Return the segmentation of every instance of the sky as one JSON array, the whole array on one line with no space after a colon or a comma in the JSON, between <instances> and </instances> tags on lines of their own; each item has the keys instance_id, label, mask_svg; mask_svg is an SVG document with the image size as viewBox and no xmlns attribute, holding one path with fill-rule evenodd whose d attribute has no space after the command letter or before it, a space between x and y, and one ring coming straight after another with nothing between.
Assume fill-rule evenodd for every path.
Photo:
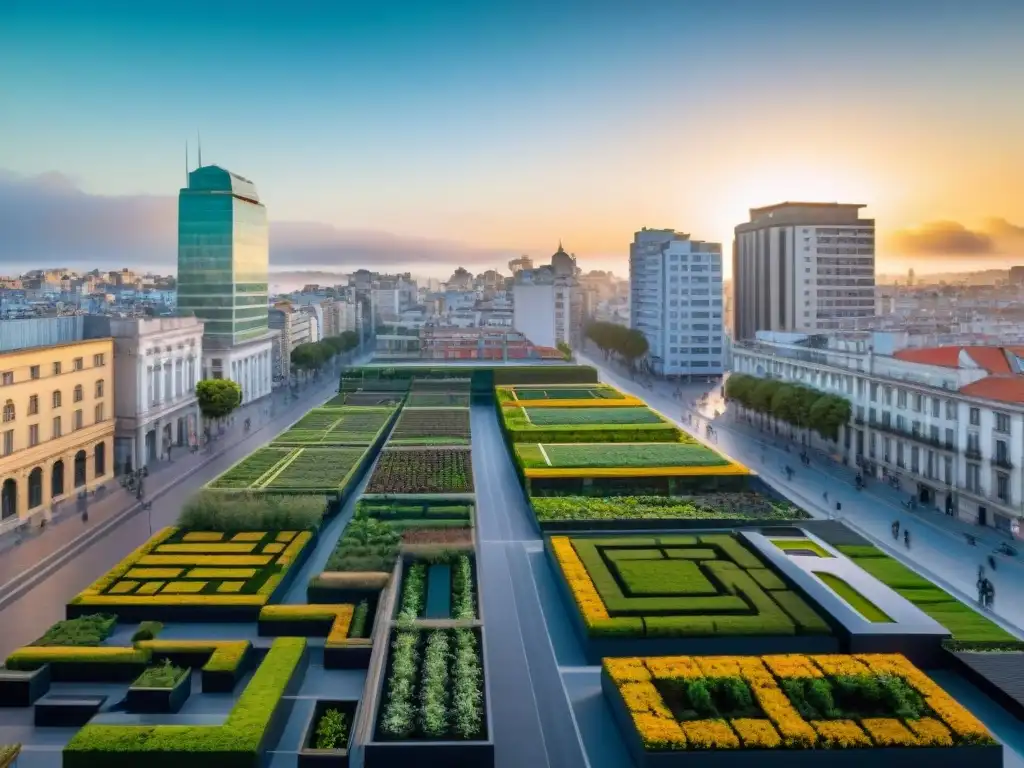
<instances>
[{"instance_id":1,"label":"sky","mask_svg":"<svg viewBox=\"0 0 1024 768\"><path fill-rule=\"evenodd\" d=\"M271 218L271 268L398 269L445 277L459 263L480 272L523 252L543 260L562 242L584 267L625 271L632 232L644 226L673 228L726 245L751 208L789 200L858 202L878 224L879 271L966 269L1008 265L1024 254L1024 5L1020 0L862 0L852 3L799 0L517 0L513 2L321 0L146 3L105 0L6 0L0 3L0 274L47 264L77 267L150 266L172 272L176 256L176 195L201 133L204 164L216 163L254 180Z\"/></svg>"}]
</instances>

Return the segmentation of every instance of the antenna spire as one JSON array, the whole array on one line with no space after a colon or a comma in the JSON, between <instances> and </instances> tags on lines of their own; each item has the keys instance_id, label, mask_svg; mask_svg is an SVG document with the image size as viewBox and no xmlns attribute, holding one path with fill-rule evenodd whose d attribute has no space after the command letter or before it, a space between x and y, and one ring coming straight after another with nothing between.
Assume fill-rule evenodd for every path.
<instances>
[{"instance_id":1,"label":"antenna spire","mask_svg":"<svg viewBox=\"0 0 1024 768\"><path fill-rule=\"evenodd\" d=\"M198 154L198 167L202 167L201 143L201 137L198 131L197 132Z\"/></svg>"}]
</instances>

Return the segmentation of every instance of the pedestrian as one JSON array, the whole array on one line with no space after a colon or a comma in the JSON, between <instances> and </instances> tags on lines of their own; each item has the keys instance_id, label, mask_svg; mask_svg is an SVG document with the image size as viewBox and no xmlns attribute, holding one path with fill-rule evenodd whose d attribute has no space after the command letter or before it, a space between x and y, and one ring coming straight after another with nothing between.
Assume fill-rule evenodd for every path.
<instances>
[{"instance_id":1,"label":"pedestrian","mask_svg":"<svg viewBox=\"0 0 1024 768\"><path fill-rule=\"evenodd\" d=\"M891 525L891 529L893 538L898 540L899 536L900 528L900 522L895 519Z\"/></svg>"},{"instance_id":2,"label":"pedestrian","mask_svg":"<svg viewBox=\"0 0 1024 768\"><path fill-rule=\"evenodd\" d=\"M991 609L994 602L994 596L995 592L993 583L989 580L985 580L987 581L987 587L985 600L987 609Z\"/></svg>"},{"instance_id":3,"label":"pedestrian","mask_svg":"<svg viewBox=\"0 0 1024 768\"><path fill-rule=\"evenodd\" d=\"M824 491L822 495L824 500L825 504L828 504L829 500L829 495L827 491Z\"/></svg>"}]
</instances>

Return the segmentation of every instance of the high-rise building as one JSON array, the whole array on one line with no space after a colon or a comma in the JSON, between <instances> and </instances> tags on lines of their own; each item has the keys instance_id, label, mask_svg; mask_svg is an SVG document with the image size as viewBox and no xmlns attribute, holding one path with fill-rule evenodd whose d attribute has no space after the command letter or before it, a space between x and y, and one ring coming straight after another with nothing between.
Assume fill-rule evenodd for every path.
<instances>
[{"instance_id":1,"label":"high-rise building","mask_svg":"<svg viewBox=\"0 0 1024 768\"><path fill-rule=\"evenodd\" d=\"M179 192L178 251L178 311L183 314L193 314L204 321L203 352L203 378L229 378L241 386L245 403L270 393L273 375L272 354L272 335L268 325L268 269L269 261L267 213L252 182L215 165L198 167L188 174L188 186Z\"/></svg>"},{"instance_id":2,"label":"high-rise building","mask_svg":"<svg viewBox=\"0 0 1024 768\"><path fill-rule=\"evenodd\" d=\"M648 342L651 365L655 373L666 376L702 376L723 374L722 244L689 239L690 235L671 230L643 229L635 233L630 249L630 282L631 290L630 327L643 333Z\"/></svg>"},{"instance_id":3,"label":"high-rise building","mask_svg":"<svg viewBox=\"0 0 1024 768\"><path fill-rule=\"evenodd\" d=\"M875 223L873 219L861 219L859 212L863 205L856 204L788 202L750 210L750 221L736 226L733 250L733 339L752 339L759 330L806 332L857 328L857 320L874 316L875 256Z\"/></svg>"}]
</instances>

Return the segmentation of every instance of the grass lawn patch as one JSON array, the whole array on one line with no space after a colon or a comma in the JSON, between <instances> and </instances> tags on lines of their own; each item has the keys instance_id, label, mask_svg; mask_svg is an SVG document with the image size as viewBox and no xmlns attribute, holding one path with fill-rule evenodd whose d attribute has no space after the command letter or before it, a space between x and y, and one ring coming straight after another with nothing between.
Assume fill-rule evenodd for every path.
<instances>
[{"instance_id":1,"label":"grass lawn patch","mask_svg":"<svg viewBox=\"0 0 1024 768\"><path fill-rule=\"evenodd\" d=\"M892 618L886 614L858 591L837 575L826 572L813 572L814 575L847 603L852 608L871 623L894 623Z\"/></svg>"},{"instance_id":2,"label":"grass lawn patch","mask_svg":"<svg viewBox=\"0 0 1024 768\"><path fill-rule=\"evenodd\" d=\"M614 444L545 444L544 449L550 461L550 466L558 468L628 468L651 467L702 467L725 466L729 464L728 460L705 446L697 444L667 443ZM516 449L523 467L545 467L549 465L531 463L532 459L523 456L516 445Z\"/></svg>"},{"instance_id":3,"label":"grass lawn patch","mask_svg":"<svg viewBox=\"0 0 1024 768\"><path fill-rule=\"evenodd\" d=\"M770 539L771 543L781 550L788 553L796 551L809 551L822 558L832 558L833 555L816 542L805 538L799 538L795 539Z\"/></svg>"},{"instance_id":4,"label":"grass lawn patch","mask_svg":"<svg viewBox=\"0 0 1024 768\"><path fill-rule=\"evenodd\" d=\"M714 594L718 591L700 569L695 561L678 559L664 559L659 551L657 559L628 559L614 561L614 569L630 595L697 595Z\"/></svg>"},{"instance_id":5,"label":"grass lawn patch","mask_svg":"<svg viewBox=\"0 0 1024 768\"><path fill-rule=\"evenodd\" d=\"M297 492L330 494L342 490L350 480L355 469L364 455L364 448L300 448L292 460L287 463L266 480L263 487L272 492Z\"/></svg>"},{"instance_id":6,"label":"grass lawn patch","mask_svg":"<svg viewBox=\"0 0 1024 768\"><path fill-rule=\"evenodd\" d=\"M1018 643L1017 638L971 607L966 605L873 546L867 545L857 546L841 545L836 548L849 557L860 567L912 603L926 614L950 631L953 641L964 644L977 643Z\"/></svg>"},{"instance_id":7,"label":"grass lawn patch","mask_svg":"<svg viewBox=\"0 0 1024 768\"><path fill-rule=\"evenodd\" d=\"M561 521L665 519L720 520L742 520L776 522L808 519L809 515L794 505L776 501L752 492L742 492L683 497L657 496L624 496L600 498L580 496L531 497L531 504L539 523ZM525 450L528 446L516 446Z\"/></svg>"},{"instance_id":8,"label":"grass lawn patch","mask_svg":"<svg viewBox=\"0 0 1024 768\"><path fill-rule=\"evenodd\" d=\"M623 425L667 424L658 414L646 407L600 408L583 408L525 408L525 415L529 422L537 426Z\"/></svg>"},{"instance_id":9,"label":"grass lawn patch","mask_svg":"<svg viewBox=\"0 0 1024 768\"><path fill-rule=\"evenodd\" d=\"M292 448L269 448L265 447L257 450L233 466L221 475L209 483L208 487L218 489L244 489L257 486L260 480L266 476L292 454Z\"/></svg>"}]
</instances>

